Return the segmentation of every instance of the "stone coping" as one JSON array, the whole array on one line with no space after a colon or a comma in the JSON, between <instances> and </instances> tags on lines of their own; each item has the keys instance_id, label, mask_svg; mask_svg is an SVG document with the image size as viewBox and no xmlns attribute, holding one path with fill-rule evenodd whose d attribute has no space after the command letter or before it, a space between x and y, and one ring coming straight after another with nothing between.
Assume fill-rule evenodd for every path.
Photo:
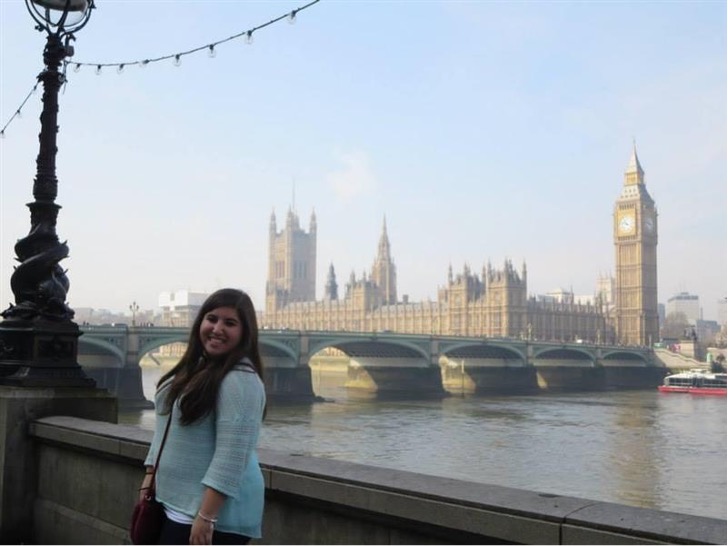
<instances>
[{"instance_id":1,"label":"stone coping","mask_svg":"<svg viewBox=\"0 0 728 546\"><path fill-rule=\"evenodd\" d=\"M293 473L350 485L355 484L382 492L388 492L419 499L440 502L440 508L450 505L493 513L604 531L661 542L726 544L726 521L717 519L643 508L493 485L477 483L339 461L301 456L261 449L261 465L278 473L271 476L270 488L276 490L284 475ZM299 493L310 495L315 494L309 490ZM480 532L469 528L468 532ZM433 523L429 517L426 522Z\"/></svg>"},{"instance_id":2,"label":"stone coping","mask_svg":"<svg viewBox=\"0 0 728 546\"><path fill-rule=\"evenodd\" d=\"M30 434L38 438L55 443L68 445L75 449L81 449L103 454L114 457L123 457L137 462L141 468L153 436L153 432L130 425L121 425L90 420L68 416L53 416L39 419L30 424Z\"/></svg>"},{"instance_id":3,"label":"stone coping","mask_svg":"<svg viewBox=\"0 0 728 546\"><path fill-rule=\"evenodd\" d=\"M268 493L316 500L352 511L360 511L408 521L490 536L513 542L539 544L548 536L556 543L563 543L572 532L576 541L589 539L591 543L606 543L607 536L615 543L639 543L726 544L726 520L648 509L572 497L432 476L353 463L260 449L259 454ZM153 434L136 426L113 424L65 416L52 416L33 421L30 433L40 439L106 455L113 458L122 457L141 467Z\"/></svg>"}]
</instances>

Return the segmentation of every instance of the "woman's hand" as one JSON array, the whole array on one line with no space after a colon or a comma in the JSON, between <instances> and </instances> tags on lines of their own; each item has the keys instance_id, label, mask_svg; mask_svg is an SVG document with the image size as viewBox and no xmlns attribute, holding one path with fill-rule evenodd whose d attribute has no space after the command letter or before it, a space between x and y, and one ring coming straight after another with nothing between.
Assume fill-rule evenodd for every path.
<instances>
[{"instance_id":1,"label":"woman's hand","mask_svg":"<svg viewBox=\"0 0 728 546\"><path fill-rule=\"evenodd\" d=\"M212 538L218 515L226 499L225 495L209 487L205 487L200 507L193 523L190 535L190 544L197 545L207 545L212 544Z\"/></svg>"},{"instance_id":2,"label":"woman's hand","mask_svg":"<svg viewBox=\"0 0 728 546\"><path fill-rule=\"evenodd\" d=\"M145 479L145 482L143 482L139 492L138 500L140 501L144 499L149 493L150 488L150 484L147 484Z\"/></svg>"},{"instance_id":3,"label":"woman's hand","mask_svg":"<svg viewBox=\"0 0 728 546\"><path fill-rule=\"evenodd\" d=\"M211 545L214 529L214 524L208 521L206 521L198 515L194 519L191 530L189 543L192 545Z\"/></svg>"}]
</instances>

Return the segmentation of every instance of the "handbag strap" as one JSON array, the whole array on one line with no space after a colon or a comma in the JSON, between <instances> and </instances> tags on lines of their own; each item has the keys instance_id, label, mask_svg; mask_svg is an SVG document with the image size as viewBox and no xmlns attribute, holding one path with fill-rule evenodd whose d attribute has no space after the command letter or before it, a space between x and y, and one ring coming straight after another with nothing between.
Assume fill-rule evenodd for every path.
<instances>
[{"instance_id":1,"label":"handbag strap","mask_svg":"<svg viewBox=\"0 0 728 546\"><path fill-rule=\"evenodd\" d=\"M154 468L151 475L152 476L150 485L153 491L155 487L155 478L161 457L162 451L166 442L167 437L172 419L173 415L173 411L171 411L166 425L164 434L157 456Z\"/></svg>"}]
</instances>

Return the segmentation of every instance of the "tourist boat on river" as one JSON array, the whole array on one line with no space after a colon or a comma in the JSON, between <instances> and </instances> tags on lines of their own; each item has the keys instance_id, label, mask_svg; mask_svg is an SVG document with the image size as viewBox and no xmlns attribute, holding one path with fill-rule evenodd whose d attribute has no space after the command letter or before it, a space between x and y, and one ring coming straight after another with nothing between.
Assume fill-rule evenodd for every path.
<instances>
[{"instance_id":1,"label":"tourist boat on river","mask_svg":"<svg viewBox=\"0 0 728 546\"><path fill-rule=\"evenodd\" d=\"M674 392L705 395L719 395L726 396L726 373L714 373L700 369L693 369L688 371L669 375L665 377L663 385L658 386L659 392Z\"/></svg>"}]
</instances>

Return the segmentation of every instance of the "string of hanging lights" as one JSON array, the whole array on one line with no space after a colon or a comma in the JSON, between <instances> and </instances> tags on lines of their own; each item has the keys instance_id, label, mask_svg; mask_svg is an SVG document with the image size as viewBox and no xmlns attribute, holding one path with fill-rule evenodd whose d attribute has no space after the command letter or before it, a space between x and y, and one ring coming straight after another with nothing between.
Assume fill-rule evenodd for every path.
<instances>
[{"instance_id":1,"label":"string of hanging lights","mask_svg":"<svg viewBox=\"0 0 728 546\"><path fill-rule=\"evenodd\" d=\"M22 113L22 109L31 96L36 92L39 82L36 82L32 88L21 103L19 107L15 109L15 111L0 131L0 138L4 138L6 129L15 118L21 117Z\"/></svg>"},{"instance_id":2,"label":"string of hanging lights","mask_svg":"<svg viewBox=\"0 0 728 546\"><path fill-rule=\"evenodd\" d=\"M117 73L122 73L126 67L133 66L145 67L151 64L171 59L175 66L180 66L182 57L203 51L207 51L208 56L212 58L216 56L216 48L220 45L238 39L244 39L246 44L253 44L255 33L282 20L286 20L292 24L296 22L298 13L307 9L321 0L314 0L304 5L264 23L225 38L183 51L146 59L124 62L76 62L64 60L64 71L70 65L76 73L84 66L94 67L96 74L101 74L103 68L111 67L116 69ZM4 138L7 127L17 118L21 116L21 111L24 106L39 84L37 82L0 131L0 138Z\"/></svg>"},{"instance_id":3,"label":"string of hanging lights","mask_svg":"<svg viewBox=\"0 0 728 546\"><path fill-rule=\"evenodd\" d=\"M102 63L80 62L68 62L67 64L72 66L74 71L78 71L84 66L91 66L95 68L97 73L101 73L102 69L106 67L111 67L116 68L118 72L122 72L126 67L135 66L145 67L151 64L160 62L172 59L176 66L180 66L182 57L203 51L207 51L208 56L212 57L216 57L216 48L220 45L234 40L243 38L247 44L252 44L254 39L254 34L260 30L283 20L287 20L291 24L295 23L298 13L312 6L321 0L312 0L311 2L255 27L243 31L223 39L203 45L184 51L169 54L153 58L124 62Z\"/></svg>"}]
</instances>

